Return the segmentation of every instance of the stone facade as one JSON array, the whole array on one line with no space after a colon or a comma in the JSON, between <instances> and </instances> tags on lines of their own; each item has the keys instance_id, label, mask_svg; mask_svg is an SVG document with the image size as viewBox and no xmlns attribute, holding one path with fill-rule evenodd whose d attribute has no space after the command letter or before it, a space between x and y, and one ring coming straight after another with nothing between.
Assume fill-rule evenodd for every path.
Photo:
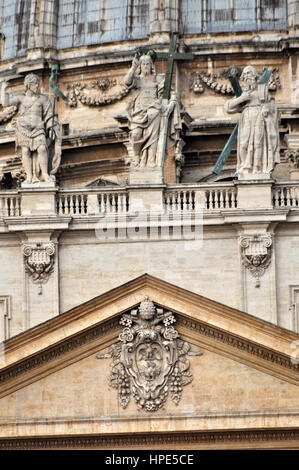
<instances>
[{"instance_id":1,"label":"stone facade","mask_svg":"<svg viewBox=\"0 0 299 470\"><path fill-rule=\"evenodd\" d=\"M142 445L142 436L147 435L153 446L162 446L157 430L171 446L184 446L185 435L190 436L190 446L215 447L224 438L223 448L265 446L274 447L293 448L298 446L298 380L299 284L299 185L298 162L299 142L298 25L298 1L277 0L273 9L263 0L253 10L246 1L150 1L107 2L68 2L40 1L18 2L13 6L5 0L0 3L1 60L0 79L8 83L7 92L15 96L23 93L24 77L33 74L39 77L40 94L53 105L55 88L50 79L54 65L58 74L54 113L61 154L54 180L23 183L27 176L15 147L15 125L20 116L19 103L2 100L0 111L0 322L1 357L0 446L10 448L10 438L17 438L24 448L43 442L46 448L54 448L53 436L59 436L61 446L77 446L77 439L85 435L84 447L110 447L115 436L125 432L127 439L115 441L117 447ZM117 390L108 387L111 361L120 359L109 351L121 333L120 317L135 310L147 294L157 308L174 315L178 337L200 355L188 357L192 381L182 388L179 409L169 395L161 407L149 415L142 405L138 413L133 393L126 409L119 405ZM235 98L234 85L247 65L252 65L260 76L269 71L268 81L259 97L275 103L278 112L275 163L266 176L259 171L251 178L237 178L238 144L233 146L219 173L213 170L241 115L226 113L228 103ZM157 102L144 105L150 120L154 112L166 119L157 124L157 139L163 134L164 142L156 148L164 164L142 168L133 165L132 117L127 110L136 96L126 77L135 61L137 70L140 58L153 50L155 78L167 81L169 47L178 30L170 93L159 109ZM174 116L178 119L171 147L166 144ZM141 88L150 100L155 86L148 87L146 78ZM84 387L88 392L82 402L76 404L76 396ZM187 356L173 345L173 353L187 361ZM101 416L115 416L109 425ZM162 339L164 332L147 329ZM104 386L106 393L98 397L96 391Z\"/></svg>"}]
</instances>

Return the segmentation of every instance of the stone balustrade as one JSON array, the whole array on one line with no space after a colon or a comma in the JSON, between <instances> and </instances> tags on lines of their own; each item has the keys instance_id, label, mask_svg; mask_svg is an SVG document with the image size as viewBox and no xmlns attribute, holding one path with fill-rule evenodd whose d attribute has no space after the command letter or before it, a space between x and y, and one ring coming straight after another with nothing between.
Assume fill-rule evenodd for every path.
<instances>
[{"instance_id":1,"label":"stone balustrade","mask_svg":"<svg viewBox=\"0 0 299 470\"><path fill-rule=\"evenodd\" d=\"M57 215L67 215L76 216L93 215L107 213L118 214L127 212L129 207L128 202L129 200L127 190L113 189L106 190L66 190L60 190L57 194L56 199Z\"/></svg>"},{"instance_id":2,"label":"stone balustrade","mask_svg":"<svg viewBox=\"0 0 299 470\"><path fill-rule=\"evenodd\" d=\"M206 212L224 210L246 209L244 205L244 196L241 204L240 192L243 188L237 184L229 183L206 183L171 185L160 188L163 194L161 212L172 213L179 211L193 212L200 209ZM50 196L55 198L54 206L54 213L59 216L81 217L102 214L125 214L130 212L130 187L124 187L108 188L86 189L67 190L54 188ZM263 207L273 208L299 208L299 183L287 181L272 184L272 189L270 193L268 204ZM6 190L0 192L0 218L25 216L29 214L24 209L26 193L21 189L16 190ZM37 202L46 189L41 193L40 189L36 194ZM250 191L255 194L254 183L250 183ZM150 189L144 187L141 193L145 194ZM31 198L34 197L34 191L31 191ZM38 211L33 214L38 215Z\"/></svg>"},{"instance_id":3,"label":"stone balustrade","mask_svg":"<svg viewBox=\"0 0 299 470\"><path fill-rule=\"evenodd\" d=\"M273 189L273 207L282 207L295 208L299 208L299 184L293 184L289 182L284 183L280 183L275 185Z\"/></svg>"},{"instance_id":4,"label":"stone balustrade","mask_svg":"<svg viewBox=\"0 0 299 470\"><path fill-rule=\"evenodd\" d=\"M19 191L1 191L0 194L0 217L14 217L21 216L21 195L17 192Z\"/></svg>"},{"instance_id":5,"label":"stone balustrade","mask_svg":"<svg viewBox=\"0 0 299 470\"><path fill-rule=\"evenodd\" d=\"M165 192L164 197L164 204L167 211L187 210L187 211L199 209L213 210L222 209L233 209L238 207L237 190L236 186L231 183L222 184L212 183L207 183L185 188L183 185L169 186Z\"/></svg>"}]
</instances>

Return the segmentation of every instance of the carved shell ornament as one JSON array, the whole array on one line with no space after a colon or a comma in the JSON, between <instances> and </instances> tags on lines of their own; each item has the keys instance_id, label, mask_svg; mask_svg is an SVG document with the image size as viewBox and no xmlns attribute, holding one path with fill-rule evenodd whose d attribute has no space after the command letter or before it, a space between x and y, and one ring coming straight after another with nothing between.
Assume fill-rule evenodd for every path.
<instances>
[{"instance_id":1,"label":"carved shell ornament","mask_svg":"<svg viewBox=\"0 0 299 470\"><path fill-rule=\"evenodd\" d=\"M162 308L157 308L149 298L145 297L138 309L132 311L128 314L123 314L120 320L123 329L119 336L119 342L112 345L108 354L96 356L100 359L112 358L109 380L110 386L118 391L119 404L124 408L128 407L132 395L139 409L149 412L155 412L163 406L169 395L176 405L180 402L183 388L194 379L190 371L190 364L187 355L202 355L201 351L197 353L191 352L190 344L179 338L179 332L172 326L176 321L173 312L164 312Z\"/></svg>"}]
</instances>

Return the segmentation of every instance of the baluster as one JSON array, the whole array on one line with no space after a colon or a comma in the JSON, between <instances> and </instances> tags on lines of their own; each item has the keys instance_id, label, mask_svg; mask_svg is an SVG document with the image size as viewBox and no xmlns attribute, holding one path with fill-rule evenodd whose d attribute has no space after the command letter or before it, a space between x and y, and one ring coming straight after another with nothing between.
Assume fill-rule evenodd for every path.
<instances>
[{"instance_id":1,"label":"baluster","mask_svg":"<svg viewBox=\"0 0 299 470\"><path fill-rule=\"evenodd\" d=\"M184 210L188 210L188 206L187 193L186 191L182 191L180 194L181 198L180 196L180 209L184 211Z\"/></svg>"},{"instance_id":2,"label":"baluster","mask_svg":"<svg viewBox=\"0 0 299 470\"><path fill-rule=\"evenodd\" d=\"M111 204L111 209L113 213L116 213L117 211L117 197L116 193L112 193Z\"/></svg>"},{"instance_id":3,"label":"baluster","mask_svg":"<svg viewBox=\"0 0 299 470\"><path fill-rule=\"evenodd\" d=\"M11 205L11 214L12 216L16 216L16 197L12 197L11 200L12 204Z\"/></svg>"},{"instance_id":4,"label":"baluster","mask_svg":"<svg viewBox=\"0 0 299 470\"><path fill-rule=\"evenodd\" d=\"M289 189L290 205L292 208L295 204L294 199L294 187L290 187Z\"/></svg>"},{"instance_id":5,"label":"baluster","mask_svg":"<svg viewBox=\"0 0 299 470\"><path fill-rule=\"evenodd\" d=\"M214 192L214 207L215 209L219 208L219 192L220 191L216 190Z\"/></svg>"},{"instance_id":6,"label":"baluster","mask_svg":"<svg viewBox=\"0 0 299 470\"><path fill-rule=\"evenodd\" d=\"M118 213L123 213L124 211L124 194L122 193L121 192L118 196Z\"/></svg>"},{"instance_id":7,"label":"baluster","mask_svg":"<svg viewBox=\"0 0 299 470\"><path fill-rule=\"evenodd\" d=\"M219 193L219 206L217 206L221 209L224 208L224 190L221 190L220 188Z\"/></svg>"},{"instance_id":8,"label":"baluster","mask_svg":"<svg viewBox=\"0 0 299 470\"><path fill-rule=\"evenodd\" d=\"M288 187L285 188L286 194L286 204L284 205L289 206L291 205L290 191L290 188Z\"/></svg>"}]
</instances>

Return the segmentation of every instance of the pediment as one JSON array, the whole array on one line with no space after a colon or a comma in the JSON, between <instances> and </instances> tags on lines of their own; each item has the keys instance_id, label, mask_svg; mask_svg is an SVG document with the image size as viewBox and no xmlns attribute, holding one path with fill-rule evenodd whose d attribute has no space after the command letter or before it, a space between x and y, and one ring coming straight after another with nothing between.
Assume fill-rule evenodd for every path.
<instances>
[{"instance_id":1,"label":"pediment","mask_svg":"<svg viewBox=\"0 0 299 470\"><path fill-rule=\"evenodd\" d=\"M294 345L299 338L298 334L264 321L245 313L188 291L146 274L136 279L109 291L48 321L22 333L3 343L4 354L1 354L0 375L2 384L6 382L4 376L16 376L27 375L29 371L41 369L44 361L65 362L67 355L75 359L91 348L94 339L96 349L112 343L118 336L121 330L119 323L121 315L135 308L148 296L158 307L175 313L177 326L181 334L195 344L207 347L233 359L263 370L298 384L298 365L294 359ZM100 341L97 345L97 337Z\"/></svg>"},{"instance_id":2,"label":"pediment","mask_svg":"<svg viewBox=\"0 0 299 470\"><path fill-rule=\"evenodd\" d=\"M177 433L193 432L205 429L231 430L255 425L257 429L263 429L266 417L269 428L279 422L279 427L295 428L299 413L298 384L298 364L294 361L292 345L299 338L296 334L148 275L144 275L95 298L5 342L0 373L0 397L1 401L0 424L4 424L10 435L14 435L14 407L23 400L22 418L28 425L43 421L42 417L47 416L46 421L56 423L48 426L46 433L56 435L59 422L64 436L70 422L76 422L76 434L99 433L103 435L114 433L147 433L152 431L169 432L169 418ZM161 383L160 392L156 386L156 399L164 402L152 410L142 395L142 382L144 351L130 348L134 334L149 338L135 343L147 347L150 354L158 350L158 356L153 358L151 369L146 362L145 374L157 374L154 378ZM131 378L140 372L140 376L126 394L125 387L113 386L119 363L122 371L125 359L128 365L135 364ZM151 303L158 317L144 317L145 327L136 321L145 298ZM121 354L115 353L118 344L125 344ZM42 434L41 425L33 428ZM132 338L124 341L124 336L131 334ZM7 409L11 410L11 416L7 418ZM176 343L176 332L181 343Z\"/></svg>"}]
</instances>

